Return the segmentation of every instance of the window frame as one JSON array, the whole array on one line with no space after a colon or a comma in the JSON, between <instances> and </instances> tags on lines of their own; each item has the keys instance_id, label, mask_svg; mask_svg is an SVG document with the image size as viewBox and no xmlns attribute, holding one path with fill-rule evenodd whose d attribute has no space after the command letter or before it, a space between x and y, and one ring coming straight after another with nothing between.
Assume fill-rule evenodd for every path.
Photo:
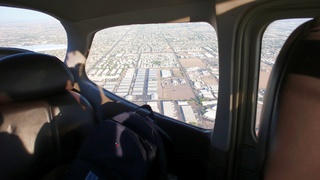
<instances>
[{"instance_id":1,"label":"window frame","mask_svg":"<svg viewBox=\"0 0 320 180\"><path fill-rule=\"evenodd\" d=\"M233 121L236 127L234 131L232 131L232 137L235 141L235 159L242 160L235 162L234 167L237 167L236 172L240 169L245 169L249 172L255 172L256 170L254 157L257 152L257 137L255 133L256 107L258 88L260 67L261 45L264 32L269 24L277 20L292 18L312 18L320 14L316 8L320 9L320 4L315 4L318 6L313 6L308 3L292 2L283 6L281 2L270 2L260 6L258 5L247 12L245 17L243 17L238 30L235 47L239 47L240 48L235 50L235 60L234 79L235 88L233 90L233 94L237 94L238 96L234 98L232 107L237 110L234 113Z\"/></svg>"},{"instance_id":2,"label":"window frame","mask_svg":"<svg viewBox=\"0 0 320 180\"><path fill-rule=\"evenodd\" d=\"M45 54L52 55L57 57L62 61L64 61L67 54L68 42L68 35L66 30L60 20L53 16L44 12L39 11L37 10L19 7L12 7L1 5L0 4L0 8L4 8L9 9L6 11L21 11L21 14L17 15L19 16L23 16L24 14L28 14L33 13L41 15L42 17L38 19L38 17L34 20L35 15L29 16L28 15L29 19L21 22L30 23L34 23L35 21L48 24L46 23L49 21L57 27L62 31L63 29L63 34L62 34L65 38L65 42L60 42L64 44L39 44L41 43L36 44L30 43L32 45L24 46L1 46L1 48L11 48L24 50L32 52L44 53ZM66 47L64 48L59 47L59 49L51 49L48 47L46 47L50 49L45 50L44 49L36 51L37 47L38 46L42 46L45 45L51 45L49 46L56 45L60 46L62 45ZM64 54L59 55L52 53L49 52L54 50L63 51L64 49ZM51 38L54 36L46 34L44 39L48 39L47 37ZM32 36L33 39L38 39L38 37L36 36ZM35 27L29 26L26 28L31 29ZM24 12L22 14L22 11L26 11ZM15 35L12 32L13 36ZM11 23L11 20L7 20L10 21ZM27 48L24 47L29 47Z\"/></svg>"},{"instance_id":3,"label":"window frame","mask_svg":"<svg viewBox=\"0 0 320 180\"><path fill-rule=\"evenodd\" d=\"M205 128L191 124L184 122L183 122L180 120L164 115L165 114L154 112L157 114L162 118L170 119L172 121L176 121L180 124L186 125L191 127L194 128L198 129L202 131L211 132L215 129L213 128ZM116 93L109 91L104 88L103 89L105 93L105 94L109 94L106 96L114 97L119 100L120 98L121 100L121 102L125 102L128 105L132 107L136 107L140 106L128 100L123 97L116 95ZM218 47L219 47L218 43L217 38L217 33L215 27L210 24L207 22L202 21L200 22L186 22L189 23L206 23L206 26L210 26L212 29L212 33L215 33L215 37L216 39L213 39L213 41L216 40L217 46ZM96 36L96 34L100 32L109 28L114 28L112 27L106 27L108 28L101 29L93 34L91 42L91 46L90 50L92 50L92 44L94 43L94 39ZM167 100L171 102L177 101L179 100ZM90 54L90 52L89 51L87 58L89 58ZM139 25L149 25L147 24L136 24ZM135 71L136 70L140 68L134 67ZM171 23L162 23L165 25ZM93 81L87 77L89 81ZM218 80L218 88L220 84ZM160 101L159 99L160 106L162 105ZM114 26L117 27L121 27L119 26ZM149 69L153 69L151 68L146 68ZM182 66L179 68L183 68ZM185 78L187 78L186 75ZM215 99L218 100L218 99L219 98ZM152 25L154 24L149 24ZM132 25L127 25L130 26ZM182 109L181 112L182 114Z\"/></svg>"}]
</instances>

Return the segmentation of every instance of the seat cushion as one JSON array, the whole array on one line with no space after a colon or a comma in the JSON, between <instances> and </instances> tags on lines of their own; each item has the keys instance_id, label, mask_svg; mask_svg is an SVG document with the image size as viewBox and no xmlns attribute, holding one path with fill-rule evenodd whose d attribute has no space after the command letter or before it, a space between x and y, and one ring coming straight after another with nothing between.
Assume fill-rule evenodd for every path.
<instances>
[{"instance_id":1,"label":"seat cushion","mask_svg":"<svg viewBox=\"0 0 320 180\"><path fill-rule=\"evenodd\" d=\"M0 179L14 178L23 179L27 177L32 178L38 178L55 168L61 165L70 163L74 159L83 140L97 122L93 111L89 103L78 94L74 92L65 92L46 99L24 102L12 103L0 106L0 170Z\"/></svg>"},{"instance_id":2,"label":"seat cushion","mask_svg":"<svg viewBox=\"0 0 320 180\"><path fill-rule=\"evenodd\" d=\"M95 125L97 121L95 114L89 102L79 94L71 90L73 87L73 76L70 70L57 57L36 53L23 53L9 56L0 60L0 170L0 179L39 179L53 170L72 162L75 157L82 142Z\"/></svg>"}]
</instances>

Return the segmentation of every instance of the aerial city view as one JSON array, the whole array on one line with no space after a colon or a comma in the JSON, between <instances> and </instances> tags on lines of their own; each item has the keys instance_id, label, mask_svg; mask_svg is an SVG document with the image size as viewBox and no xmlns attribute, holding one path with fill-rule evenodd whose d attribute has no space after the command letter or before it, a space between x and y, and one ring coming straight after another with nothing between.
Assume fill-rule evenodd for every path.
<instances>
[{"instance_id":1,"label":"aerial city view","mask_svg":"<svg viewBox=\"0 0 320 180\"><path fill-rule=\"evenodd\" d=\"M217 40L213 28L209 25L205 23L183 23L181 24L160 24L136 25L110 28L97 33L87 62L86 70L89 78L99 85L121 97L140 105L145 104L150 104L154 111L158 112L170 117L198 126L212 129L215 117L218 93L219 70L218 67L218 51Z\"/></svg>"},{"instance_id":2,"label":"aerial city view","mask_svg":"<svg viewBox=\"0 0 320 180\"><path fill-rule=\"evenodd\" d=\"M218 44L215 31L208 23L176 23L174 24L156 24L123 26L108 28L97 33L94 38L86 65L86 72L89 78L98 85L119 96L138 105L149 104L155 111L180 121L211 130L214 126L218 100L219 68ZM0 47L14 47L23 48L38 52L54 55L63 60L66 54L66 34L61 25L55 21L45 21L6 23L0 27ZM307 20L293 20L277 21L268 27L263 37L258 98L257 121L258 126L265 90L270 72L281 47L288 36L294 28Z\"/></svg>"}]
</instances>

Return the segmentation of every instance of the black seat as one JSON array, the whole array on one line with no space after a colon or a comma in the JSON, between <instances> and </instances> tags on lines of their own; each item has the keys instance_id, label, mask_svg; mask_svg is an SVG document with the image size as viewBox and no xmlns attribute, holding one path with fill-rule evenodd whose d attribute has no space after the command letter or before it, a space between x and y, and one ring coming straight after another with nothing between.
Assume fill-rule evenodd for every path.
<instances>
[{"instance_id":1,"label":"black seat","mask_svg":"<svg viewBox=\"0 0 320 180\"><path fill-rule=\"evenodd\" d=\"M5 57L11 55L22 53L30 53L33 52L28 50L17 48L1 47L0 47L0 59Z\"/></svg>"},{"instance_id":2,"label":"black seat","mask_svg":"<svg viewBox=\"0 0 320 180\"><path fill-rule=\"evenodd\" d=\"M82 141L94 126L97 122L95 115L89 103L80 95L72 90L74 81L73 77L69 69L56 57L42 54L32 53L23 53L20 54L8 56L0 60L0 179L38 179L60 167L69 164L74 158ZM46 177L54 176L59 179L58 174L53 173Z\"/></svg>"},{"instance_id":3,"label":"black seat","mask_svg":"<svg viewBox=\"0 0 320 180\"><path fill-rule=\"evenodd\" d=\"M261 178L270 179L320 179L320 95L320 18L315 19L305 23L296 29L289 37L282 49L278 57L271 75L267 89L262 115L260 131L258 141L258 170Z\"/></svg>"}]
</instances>

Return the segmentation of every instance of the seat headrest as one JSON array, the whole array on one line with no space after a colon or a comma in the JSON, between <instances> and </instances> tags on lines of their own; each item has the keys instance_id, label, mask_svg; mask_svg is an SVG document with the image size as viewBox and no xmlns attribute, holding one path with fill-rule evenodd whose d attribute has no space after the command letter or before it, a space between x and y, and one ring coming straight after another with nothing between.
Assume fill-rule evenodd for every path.
<instances>
[{"instance_id":1,"label":"seat headrest","mask_svg":"<svg viewBox=\"0 0 320 180\"><path fill-rule=\"evenodd\" d=\"M257 171L260 177L264 178L264 171L268 165L268 159L273 150L274 146L273 143L276 141L278 130L281 103L283 103L281 99L288 93L284 91L288 81L288 76L293 74L307 76L314 78L320 78L320 73L319 69L320 63L320 17L317 17L305 23L304 23L294 30L290 36L289 36L281 50L275 63L269 79L261 116L260 130L259 131L257 150ZM297 110L303 112L301 109L293 109L293 111ZM292 104L295 98L292 98Z\"/></svg>"},{"instance_id":2,"label":"seat headrest","mask_svg":"<svg viewBox=\"0 0 320 180\"><path fill-rule=\"evenodd\" d=\"M52 95L61 92L72 89L74 81L73 76L70 70L66 67L64 63L57 58L53 56L43 54L35 53L24 53L8 56L0 60L0 103L4 103L14 101L30 100Z\"/></svg>"},{"instance_id":3,"label":"seat headrest","mask_svg":"<svg viewBox=\"0 0 320 180\"><path fill-rule=\"evenodd\" d=\"M300 26L302 30L301 37L297 40L288 56L289 61L288 64L288 73L292 73L310 76L317 78L320 78L320 73L319 69L320 61L319 62L320 56L320 16Z\"/></svg>"}]
</instances>

